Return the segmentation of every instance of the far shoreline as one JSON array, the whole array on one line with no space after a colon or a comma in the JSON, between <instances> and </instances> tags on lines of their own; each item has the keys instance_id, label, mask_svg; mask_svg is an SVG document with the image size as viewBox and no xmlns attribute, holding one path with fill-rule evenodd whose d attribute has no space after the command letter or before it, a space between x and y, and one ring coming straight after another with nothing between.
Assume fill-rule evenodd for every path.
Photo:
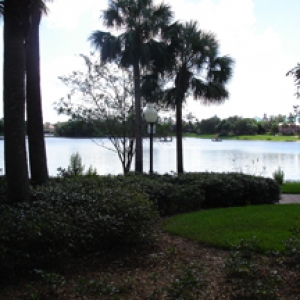
<instances>
[{"instance_id":1,"label":"far shoreline","mask_svg":"<svg viewBox=\"0 0 300 300\"><path fill-rule=\"evenodd\" d=\"M219 136L218 138L222 140L226 140L245 141L264 141L283 142L298 142L300 141L299 136L295 136L275 135L237 135L235 136ZM183 137L187 137L205 139L213 139L218 135L216 134L209 134L205 135L192 133L186 133L188 134L183 134Z\"/></svg>"}]
</instances>

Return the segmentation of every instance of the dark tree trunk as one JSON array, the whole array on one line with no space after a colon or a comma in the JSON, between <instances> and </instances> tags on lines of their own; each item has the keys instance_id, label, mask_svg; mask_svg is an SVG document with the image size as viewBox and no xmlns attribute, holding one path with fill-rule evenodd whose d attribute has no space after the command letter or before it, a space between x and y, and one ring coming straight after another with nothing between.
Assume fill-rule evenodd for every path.
<instances>
[{"instance_id":1,"label":"dark tree trunk","mask_svg":"<svg viewBox=\"0 0 300 300\"><path fill-rule=\"evenodd\" d=\"M136 145L135 166L135 172L138 173L143 173L143 147L142 130L141 109L141 102L140 81L140 71L138 63L134 63L134 77L135 99L135 133Z\"/></svg>"},{"instance_id":2,"label":"dark tree trunk","mask_svg":"<svg viewBox=\"0 0 300 300\"><path fill-rule=\"evenodd\" d=\"M46 153L43 127L42 106L40 84L40 62L39 39L39 27L41 16L41 11L39 5L39 1L36 0L31 10L31 26L29 34L26 41L26 77L27 107L27 121L28 135L29 157L31 176L33 183L38 184L45 184L48 180L48 173Z\"/></svg>"},{"instance_id":3,"label":"dark tree trunk","mask_svg":"<svg viewBox=\"0 0 300 300\"><path fill-rule=\"evenodd\" d=\"M184 172L183 167L183 156L182 137L182 102L181 100L177 100L176 109L176 145L177 153L176 151L177 158L176 156L177 162L177 172L178 174L182 174Z\"/></svg>"},{"instance_id":4,"label":"dark tree trunk","mask_svg":"<svg viewBox=\"0 0 300 300\"><path fill-rule=\"evenodd\" d=\"M16 202L27 201L29 197L29 184L27 163L25 137L25 50L24 37L26 29L26 1L22 0L5 0L4 23L4 82L3 86L4 92L3 96L4 106L4 138L5 170L8 188L7 193L8 199L11 203Z\"/></svg>"}]
</instances>

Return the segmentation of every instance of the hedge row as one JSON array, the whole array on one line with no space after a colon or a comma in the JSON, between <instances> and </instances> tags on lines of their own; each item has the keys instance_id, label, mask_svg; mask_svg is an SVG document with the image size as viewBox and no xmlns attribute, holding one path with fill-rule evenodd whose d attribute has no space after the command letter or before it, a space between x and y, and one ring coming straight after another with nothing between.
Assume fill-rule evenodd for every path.
<instances>
[{"instance_id":1,"label":"hedge row","mask_svg":"<svg viewBox=\"0 0 300 300\"><path fill-rule=\"evenodd\" d=\"M72 255L78 255L103 248L136 244L147 242L153 237L154 227L159 215L163 216L199 210L203 208L238 206L252 204L269 204L278 202L280 195L280 187L274 180L266 178L234 173L221 174L215 173L189 173L177 176L166 175L96 176L81 176L66 178L52 178L46 186L33 188L31 192L31 202L9 205L5 200L5 179L0 177L0 190L1 194L0 203L0 268L3 274L14 274L17 269L35 267L56 261L60 258Z\"/></svg>"},{"instance_id":2,"label":"hedge row","mask_svg":"<svg viewBox=\"0 0 300 300\"><path fill-rule=\"evenodd\" d=\"M280 199L281 190L277 182L270 178L256 176L239 173L212 173L205 172L201 173L187 173L177 177L168 178L170 182L174 182L179 185L183 186L192 184L203 190L205 198L203 202L203 208L209 208L224 207L248 205L267 204L276 204Z\"/></svg>"},{"instance_id":3,"label":"hedge row","mask_svg":"<svg viewBox=\"0 0 300 300\"><path fill-rule=\"evenodd\" d=\"M79 177L66 179L59 181L54 180L44 187L39 187L32 191L32 202L19 204L11 206L7 204L0 205L0 268L4 273L14 275L17 269L49 265L56 263L62 258L72 255L78 255L105 248L115 246L122 246L147 242L152 238L154 225L159 216L157 211L147 195L129 188L99 188L99 180L95 178L88 179Z\"/></svg>"},{"instance_id":4,"label":"hedge row","mask_svg":"<svg viewBox=\"0 0 300 300\"><path fill-rule=\"evenodd\" d=\"M281 191L280 187L274 179L238 173L213 173L204 172L200 173L186 173L178 176L168 175L154 175L150 176L146 175L136 176L120 176L116 177L120 185L129 186L133 185L136 190L142 191L148 194L150 200L154 202L158 207L161 214L166 215L198 210L202 208L209 208L265 204L270 204L279 203Z\"/></svg>"}]
</instances>

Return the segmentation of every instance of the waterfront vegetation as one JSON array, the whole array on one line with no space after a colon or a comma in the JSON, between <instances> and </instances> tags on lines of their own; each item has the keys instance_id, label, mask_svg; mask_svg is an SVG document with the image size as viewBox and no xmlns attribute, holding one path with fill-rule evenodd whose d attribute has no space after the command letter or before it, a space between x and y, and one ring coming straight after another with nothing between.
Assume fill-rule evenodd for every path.
<instances>
[{"instance_id":1,"label":"waterfront vegetation","mask_svg":"<svg viewBox=\"0 0 300 300\"><path fill-rule=\"evenodd\" d=\"M280 188L275 180L237 173L189 173L178 176L158 175L99 176L92 174L81 176L70 173L60 173L62 177L52 178L46 186L31 188L31 203L7 204L5 198L5 178L1 177L0 259L3 288L0 295L2 299L68 299L84 297L90 299L209 299L221 294L241 297L246 294L259 299L275 299L288 294L297 295L298 265L300 261L300 247L298 231L300 205L274 205L279 200ZM261 254L268 249L272 254ZM270 298L260 298L266 294Z\"/></svg>"},{"instance_id":2,"label":"waterfront vegetation","mask_svg":"<svg viewBox=\"0 0 300 300\"><path fill-rule=\"evenodd\" d=\"M297 135L280 135L268 134L264 134L258 135L260 134L257 134L253 135L232 135L219 137L223 140L245 140L254 141L258 140L265 141L278 141L282 142L286 141L293 142L299 141L299 136ZM183 135L186 137L190 137L208 139L212 139L216 137L216 134L201 134L191 133L187 133Z\"/></svg>"}]
</instances>

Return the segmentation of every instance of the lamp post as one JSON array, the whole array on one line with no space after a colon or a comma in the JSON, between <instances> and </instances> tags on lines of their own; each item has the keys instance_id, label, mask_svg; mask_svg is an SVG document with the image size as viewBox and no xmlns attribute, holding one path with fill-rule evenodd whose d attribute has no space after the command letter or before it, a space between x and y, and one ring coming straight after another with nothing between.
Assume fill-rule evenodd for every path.
<instances>
[{"instance_id":1,"label":"lamp post","mask_svg":"<svg viewBox=\"0 0 300 300\"><path fill-rule=\"evenodd\" d=\"M149 130L150 138L150 168L149 173L152 174L153 174L153 129L154 125L156 122L158 117L158 113L157 112L154 108L154 104L149 102L144 110L144 115L145 119L149 125L150 131Z\"/></svg>"}]
</instances>

